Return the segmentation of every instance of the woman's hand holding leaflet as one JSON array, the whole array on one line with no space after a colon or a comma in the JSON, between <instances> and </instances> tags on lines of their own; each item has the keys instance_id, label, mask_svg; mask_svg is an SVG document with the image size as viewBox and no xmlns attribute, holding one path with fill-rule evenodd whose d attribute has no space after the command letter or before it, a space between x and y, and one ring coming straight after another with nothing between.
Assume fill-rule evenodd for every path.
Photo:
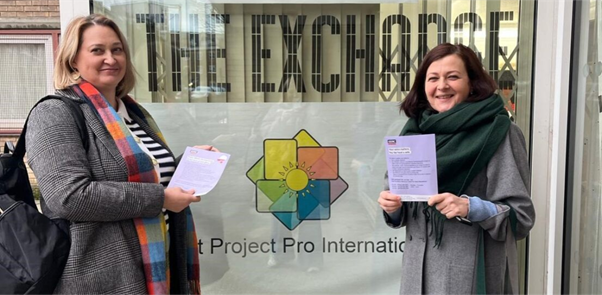
<instances>
[{"instance_id":1,"label":"woman's hand holding leaflet","mask_svg":"<svg viewBox=\"0 0 602 295\"><path fill-rule=\"evenodd\" d=\"M165 198L163 208L176 213L181 212L185 208L192 202L200 202L201 198L200 196L194 196L194 188L186 191L179 187L171 187L164 190L165 194Z\"/></svg>"},{"instance_id":2,"label":"woman's hand holding leaflet","mask_svg":"<svg viewBox=\"0 0 602 295\"><path fill-rule=\"evenodd\" d=\"M380 194L378 201L380 206L384 211L388 213L392 213L400 209L402 205L401 197L397 195L390 193L390 191L382 191Z\"/></svg>"}]
</instances>

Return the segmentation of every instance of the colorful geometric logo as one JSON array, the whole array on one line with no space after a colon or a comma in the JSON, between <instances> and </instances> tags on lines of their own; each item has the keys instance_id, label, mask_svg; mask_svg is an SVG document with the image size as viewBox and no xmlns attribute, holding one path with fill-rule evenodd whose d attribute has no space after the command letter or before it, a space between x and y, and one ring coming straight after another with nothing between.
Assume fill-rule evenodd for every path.
<instances>
[{"instance_id":1,"label":"colorful geometric logo","mask_svg":"<svg viewBox=\"0 0 602 295\"><path fill-rule=\"evenodd\" d=\"M256 185L256 210L260 213L271 213L286 227L290 230L296 228L303 220L326 220L330 218L330 206L347 190L348 185L339 175L339 160L337 147L322 146L305 130L301 130L291 139L264 139L263 156L248 171L246 175Z\"/></svg>"}]
</instances>

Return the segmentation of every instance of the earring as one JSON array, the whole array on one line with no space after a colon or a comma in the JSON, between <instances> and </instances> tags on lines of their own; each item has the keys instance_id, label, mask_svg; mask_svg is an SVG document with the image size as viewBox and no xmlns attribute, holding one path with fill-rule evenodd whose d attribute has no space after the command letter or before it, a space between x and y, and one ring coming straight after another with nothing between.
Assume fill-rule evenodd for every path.
<instances>
[{"instance_id":1,"label":"earring","mask_svg":"<svg viewBox=\"0 0 602 295\"><path fill-rule=\"evenodd\" d=\"M71 78L74 80L79 80L81 77L80 73L76 70L74 70L71 74Z\"/></svg>"}]
</instances>

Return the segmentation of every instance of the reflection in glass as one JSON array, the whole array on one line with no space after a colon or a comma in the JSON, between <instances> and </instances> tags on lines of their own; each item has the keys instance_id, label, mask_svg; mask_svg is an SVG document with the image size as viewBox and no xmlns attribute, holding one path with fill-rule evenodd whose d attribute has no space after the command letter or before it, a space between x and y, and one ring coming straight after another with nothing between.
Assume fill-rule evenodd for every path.
<instances>
[{"instance_id":1,"label":"reflection in glass","mask_svg":"<svg viewBox=\"0 0 602 295\"><path fill-rule=\"evenodd\" d=\"M514 115L519 74L518 50L519 46L519 18L521 11L521 1L477 1L455 0L421 1L414 3L352 4L344 5L288 4L210 4L193 1L170 1L164 4L141 1L121 1L117 4L107 1L95 1L94 12L105 13L122 23L134 51L134 63L140 74L134 96L145 102L294 102L401 101L410 90L416 69L429 48L444 42L464 43L476 51L491 74L504 88L501 93L506 101L508 111ZM520 36L528 41L533 36Z\"/></svg>"},{"instance_id":2,"label":"reflection in glass","mask_svg":"<svg viewBox=\"0 0 602 295\"><path fill-rule=\"evenodd\" d=\"M573 96L574 117L571 130L574 134L572 135L570 155L573 159L572 185L569 189L572 205L571 217L572 227L571 243L565 247L570 246L570 291L582 294L593 294L600 293L602 289L602 198L601 184L602 154L602 86L601 80L602 64L602 1L598 0L580 1L576 21L582 28L574 31L575 37L581 47L576 47L579 56L574 61L578 70L574 82L576 95Z\"/></svg>"}]
</instances>

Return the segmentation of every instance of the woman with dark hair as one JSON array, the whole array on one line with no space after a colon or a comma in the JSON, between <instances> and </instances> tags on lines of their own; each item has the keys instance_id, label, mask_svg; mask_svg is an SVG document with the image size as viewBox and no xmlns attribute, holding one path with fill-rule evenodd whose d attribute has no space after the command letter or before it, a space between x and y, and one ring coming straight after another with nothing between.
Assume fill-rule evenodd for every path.
<instances>
[{"instance_id":1,"label":"woman with dark hair","mask_svg":"<svg viewBox=\"0 0 602 295\"><path fill-rule=\"evenodd\" d=\"M431 50L425 57L417 72L415 81L407 97L401 105L401 109L409 118L400 135L436 134L436 142L439 194L430 197L428 202L403 202L400 196L391 194L386 186L378 201L383 210L386 223L392 228L407 227L402 270L401 294L518 294L518 265L516 241L525 238L533 226L535 214L530 195L529 167L524 138L519 128L510 121L502 100L495 92L497 83L487 74L474 51L463 45L441 44Z\"/></svg>"}]
</instances>

